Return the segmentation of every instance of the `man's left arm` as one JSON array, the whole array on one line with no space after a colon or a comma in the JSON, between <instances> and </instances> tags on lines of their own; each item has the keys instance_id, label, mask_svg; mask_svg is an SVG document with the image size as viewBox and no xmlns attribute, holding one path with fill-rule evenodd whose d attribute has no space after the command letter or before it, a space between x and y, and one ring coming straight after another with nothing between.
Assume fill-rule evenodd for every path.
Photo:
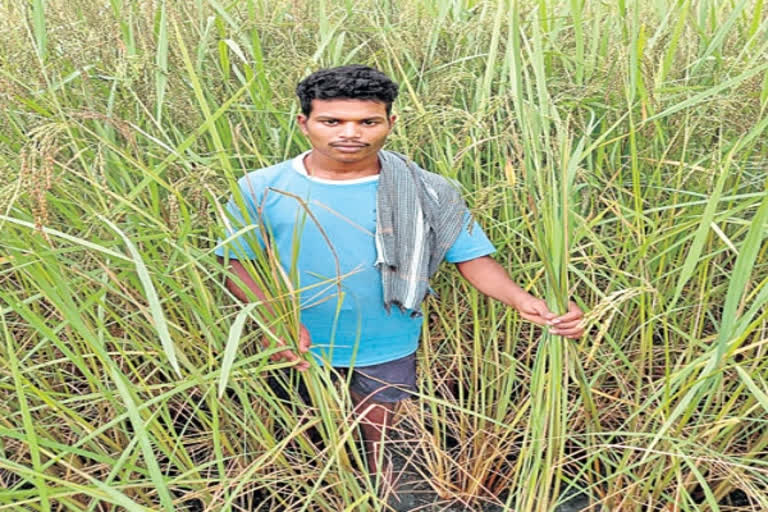
<instances>
[{"instance_id":1,"label":"man's left arm","mask_svg":"<svg viewBox=\"0 0 768 512\"><path fill-rule=\"evenodd\" d=\"M456 263L457 268L464 278L479 291L488 296L496 299L518 310L522 318L543 326L548 326L551 333L573 339L580 337L585 330L580 325L583 313L573 300L569 304L569 311L559 316L549 310L545 301L535 297L524 290L511 279L504 268L489 256L483 256L465 261Z\"/></svg>"}]
</instances>

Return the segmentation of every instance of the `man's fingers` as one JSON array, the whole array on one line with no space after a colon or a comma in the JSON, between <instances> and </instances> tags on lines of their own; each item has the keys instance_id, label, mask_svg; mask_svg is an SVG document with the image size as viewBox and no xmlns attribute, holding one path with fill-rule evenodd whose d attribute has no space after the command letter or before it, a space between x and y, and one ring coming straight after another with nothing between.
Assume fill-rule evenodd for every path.
<instances>
[{"instance_id":1,"label":"man's fingers","mask_svg":"<svg viewBox=\"0 0 768 512\"><path fill-rule=\"evenodd\" d=\"M574 339L578 338L582 336L584 332L584 328L578 325L566 328L560 326L552 327L549 331L551 334L563 336L569 338Z\"/></svg>"},{"instance_id":2,"label":"man's fingers","mask_svg":"<svg viewBox=\"0 0 768 512\"><path fill-rule=\"evenodd\" d=\"M519 314L522 319L533 322L536 321L533 319L538 318L538 316L531 313L523 312L525 311L520 311Z\"/></svg>"},{"instance_id":3,"label":"man's fingers","mask_svg":"<svg viewBox=\"0 0 768 512\"><path fill-rule=\"evenodd\" d=\"M303 353L308 351L311 344L311 337L309 333L306 328L302 325L300 329L299 336L299 344L298 342L299 351Z\"/></svg>"},{"instance_id":4,"label":"man's fingers","mask_svg":"<svg viewBox=\"0 0 768 512\"><path fill-rule=\"evenodd\" d=\"M309 362L302 359L293 352L291 351L283 351L282 354L285 354L285 359L291 362L295 363L294 368L299 371L303 371L307 370L310 366Z\"/></svg>"},{"instance_id":5,"label":"man's fingers","mask_svg":"<svg viewBox=\"0 0 768 512\"><path fill-rule=\"evenodd\" d=\"M551 319L556 317L557 315L551 312L548 308L546 304L543 300L538 300L532 305L532 309L531 313L533 313L544 319Z\"/></svg>"},{"instance_id":6,"label":"man's fingers","mask_svg":"<svg viewBox=\"0 0 768 512\"><path fill-rule=\"evenodd\" d=\"M270 356L270 360L274 362L287 361L296 363L295 368L299 371L304 371L310 367L310 363L302 359L293 351L289 349L286 349L275 353ZM300 333L299 348L300 353L308 351L310 343L310 339L308 333L305 329L304 332ZM265 336L262 340L262 346L265 348L269 348L272 342ZM277 340L273 340L277 346L284 346L285 344L281 338ZM307 336L302 336L305 332Z\"/></svg>"},{"instance_id":7,"label":"man's fingers","mask_svg":"<svg viewBox=\"0 0 768 512\"><path fill-rule=\"evenodd\" d=\"M579 310L574 311L572 310L565 314L554 319L553 322L557 325L569 322L576 320L580 320L583 316L583 313Z\"/></svg>"},{"instance_id":8,"label":"man's fingers","mask_svg":"<svg viewBox=\"0 0 768 512\"><path fill-rule=\"evenodd\" d=\"M270 356L270 359L274 361L279 361L285 359L292 361L299 358L290 350L286 349L275 353Z\"/></svg>"},{"instance_id":9,"label":"man's fingers","mask_svg":"<svg viewBox=\"0 0 768 512\"><path fill-rule=\"evenodd\" d=\"M310 366L309 362L301 359L293 352L289 350L285 350L272 355L270 359L274 362L286 361L295 363L294 368L299 371L303 371L307 370Z\"/></svg>"},{"instance_id":10,"label":"man's fingers","mask_svg":"<svg viewBox=\"0 0 768 512\"><path fill-rule=\"evenodd\" d=\"M564 330L573 329L579 327L581 323L581 318L573 320L568 321L560 322L553 324L553 327L559 330Z\"/></svg>"},{"instance_id":11,"label":"man's fingers","mask_svg":"<svg viewBox=\"0 0 768 512\"><path fill-rule=\"evenodd\" d=\"M549 330L550 334L558 335L573 339L579 338L583 334L584 330L580 325L580 318L577 320L573 320L564 324L556 324L552 325L549 320L540 316L521 312L520 315L523 319L539 325L545 326L550 325Z\"/></svg>"},{"instance_id":12,"label":"man's fingers","mask_svg":"<svg viewBox=\"0 0 768 512\"><path fill-rule=\"evenodd\" d=\"M270 348L270 347L274 341L276 346L281 346L285 345L284 341L281 339L275 339L267 336L263 336L261 340L262 346L264 348Z\"/></svg>"},{"instance_id":13,"label":"man's fingers","mask_svg":"<svg viewBox=\"0 0 768 512\"><path fill-rule=\"evenodd\" d=\"M581 328L563 329L557 328L559 329L554 329L549 331L553 334L568 337L579 337L585 331Z\"/></svg>"},{"instance_id":14,"label":"man's fingers","mask_svg":"<svg viewBox=\"0 0 768 512\"><path fill-rule=\"evenodd\" d=\"M272 356L273 360L274 361L287 360L292 361L296 359L297 358L292 352L288 350L284 350L276 353Z\"/></svg>"},{"instance_id":15,"label":"man's fingers","mask_svg":"<svg viewBox=\"0 0 768 512\"><path fill-rule=\"evenodd\" d=\"M539 325L543 325L547 324L547 320L541 316L534 314L521 312L520 315L523 319L537 324Z\"/></svg>"},{"instance_id":16,"label":"man's fingers","mask_svg":"<svg viewBox=\"0 0 768 512\"><path fill-rule=\"evenodd\" d=\"M566 322L571 320L580 319L583 317L583 311L579 307L574 301L569 301L568 308L567 312L561 316L557 318L558 323Z\"/></svg>"}]
</instances>

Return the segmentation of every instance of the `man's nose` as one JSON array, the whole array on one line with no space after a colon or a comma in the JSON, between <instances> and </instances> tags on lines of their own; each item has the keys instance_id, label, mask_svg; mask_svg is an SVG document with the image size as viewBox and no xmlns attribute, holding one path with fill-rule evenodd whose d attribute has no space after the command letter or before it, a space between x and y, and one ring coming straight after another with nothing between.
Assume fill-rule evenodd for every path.
<instances>
[{"instance_id":1,"label":"man's nose","mask_svg":"<svg viewBox=\"0 0 768 512\"><path fill-rule=\"evenodd\" d=\"M359 130L357 124L353 122L343 123L341 135L346 138L355 138L359 137Z\"/></svg>"}]
</instances>

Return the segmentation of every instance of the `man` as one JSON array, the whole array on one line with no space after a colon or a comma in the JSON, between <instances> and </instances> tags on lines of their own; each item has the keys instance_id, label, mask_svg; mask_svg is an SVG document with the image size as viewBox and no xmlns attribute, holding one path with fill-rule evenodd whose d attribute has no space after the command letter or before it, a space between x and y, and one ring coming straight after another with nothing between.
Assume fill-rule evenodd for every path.
<instances>
[{"instance_id":1,"label":"man","mask_svg":"<svg viewBox=\"0 0 768 512\"><path fill-rule=\"evenodd\" d=\"M568 312L560 317L549 311L544 301L528 294L510 279L504 269L489 256L495 250L448 180L420 169L402 155L381 150L397 119L390 111L399 87L383 73L365 66L347 66L316 71L297 85L302 112L298 117L298 125L311 144L311 150L291 160L250 173L239 181L246 212L231 199L227 209L236 228L258 223L269 240L261 236L250 245L240 238L230 243L230 258L252 258L268 242L275 248L285 270L295 267L302 307L298 354L289 349L278 353L273 359L292 361L299 372L309 369L308 355L335 367L354 368L349 391L360 418L370 472L377 472L378 446L397 402L408 398L416 383L415 357L421 325L420 304L429 290L427 281L442 260L454 263L463 277L481 292L516 309L525 320L549 327L551 332L570 338L580 337L582 312L573 302ZM231 269L256 296L264 296L238 259L230 259ZM226 286L241 300L247 300L246 294L229 279ZM221 257L226 253L223 247L215 252Z\"/></svg>"}]
</instances>

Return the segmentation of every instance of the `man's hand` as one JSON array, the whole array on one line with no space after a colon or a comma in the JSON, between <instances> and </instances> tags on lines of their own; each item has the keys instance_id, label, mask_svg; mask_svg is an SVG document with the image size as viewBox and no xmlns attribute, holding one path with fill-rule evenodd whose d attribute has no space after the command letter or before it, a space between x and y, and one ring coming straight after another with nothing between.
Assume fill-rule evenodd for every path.
<instances>
[{"instance_id":1,"label":"man's hand","mask_svg":"<svg viewBox=\"0 0 768 512\"><path fill-rule=\"evenodd\" d=\"M247 289L251 291L255 297L263 302L264 306L270 313L275 314L265 295L250 275L248 270L236 258L230 261L230 271L242 281ZM291 350L284 350L274 354L269 358L273 361L277 361L286 360L295 362L297 370L302 371L306 370L310 366L309 362L302 359ZM300 327L298 346L300 355L306 353L309 349L311 342L311 338L309 333L303 324ZM249 302L253 299L236 284L231 278L227 277L226 284L227 288L240 300L244 302ZM271 344L270 340L266 335L262 339L262 346L267 349ZM285 340L278 340L276 345L281 346L286 345ZM218 261L223 264L224 259L219 256Z\"/></svg>"},{"instance_id":2,"label":"man's hand","mask_svg":"<svg viewBox=\"0 0 768 512\"><path fill-rule=\"evenodd\" d=\"M302 359L299 355L295 354L293 350L288 349L276 353L270 356L271 361L277 362L284 360L290 361L295 363L295 368L299 371L304 371L310 367L310 363ZM301 323L299 332L298 349L300 354L304 354L308 351L311 344L311 338L309 333L305 326ZM265 335L262 339L262 346L267 349L271 343ZM284 340L278 340L277 343L280 347L285 345Z\"/></svg>"},{"instance_id":3,"label":"man's hand","mask_svg":"<svg viewBox=\"0 0 768 512\"><path fill-rule=\"evenodd\" d=\"M550 311L544 301L533 296L520 287L510 279L505 269L489 256L484 256L463 262L457 263L458 270L473 286L486 295L496 299L518 310L522 318L543 326L548 326L551 333L573 339L580 337L585 330L580 325L584 312L573 302L569 302L569 311L563 315L558 316Z\"/></svg>"},{"instance_id":4,"label":"man's hand","mask_svg":"<svg viewBox=\"0 0 768 512\"><path fill-rule=\"evenodd\" d=\"M572 301L569 302L569 311L563 315L558 316L550 311L547 306L545 301L537 298L529 294L525 294L515 305L523 319L530 321L543 326L549 326L549 333L572 339L578 339L584 332L584 328L580 325L583 317L583 313L576 303Z\"/></svg>"}]
</instances>

